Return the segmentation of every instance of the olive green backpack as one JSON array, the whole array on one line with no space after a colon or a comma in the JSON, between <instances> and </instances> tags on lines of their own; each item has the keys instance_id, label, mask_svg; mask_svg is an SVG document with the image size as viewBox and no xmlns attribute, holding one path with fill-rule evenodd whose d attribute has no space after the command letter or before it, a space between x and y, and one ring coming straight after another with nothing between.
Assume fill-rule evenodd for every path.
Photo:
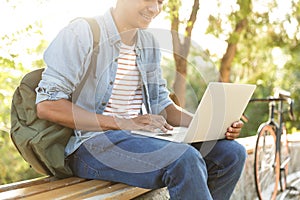
<instances>
[{"instance_id":1,"label":"olive green backpack","mask_svg":"<svg viewBox=\"0 0 300 200\"><path fill-rule=\"evenodd\" d=\"M72 176L72 172L68 165L65 161L64 154L65 147L69 139L73 133L72 129L44 120L38 118L36 112L36 93L35 91L41 79L41 75L44 69L39 69L26 74L23 78L14 93L12 101L11 112L11 128L10 135L14 144L25 161L29 163L32 168L39 173L56 177L61 178ZM99 44L100 36L100 29L95 19L91 18L84 18L89 24L93 34L93 50L92 59L88 69L82 81L75 91L79 94L88 77L92 70L91 69L96 67ZM73 97L73 102L76 101Z\"/></svg>"}]
</instances>

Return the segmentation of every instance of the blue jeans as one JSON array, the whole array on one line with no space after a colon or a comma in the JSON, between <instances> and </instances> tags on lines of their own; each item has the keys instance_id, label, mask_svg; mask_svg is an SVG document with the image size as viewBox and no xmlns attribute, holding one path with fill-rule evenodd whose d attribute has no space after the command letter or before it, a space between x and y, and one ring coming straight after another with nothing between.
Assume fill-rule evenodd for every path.
<instances>
[{"instance_id":1,"label":"blue jeans","mask_svg":"<svg viewBox=\"0 0 300 200\"><path fill-rule=\"evenodd\" d=\"M170 195L170 199L182 199L186 200L205 199L229 199L234 189L243 169L246 156L245 148L241 145L234 141L225 140L197 143L191 145L166 141L157 139L134 135L127 131L107 131L105 133L92 138L85 142L68 158L71 167L75 175L84 178L105 180L124 183L135 186L152 189L167 187Z\"/></svg>"}]
</instances>

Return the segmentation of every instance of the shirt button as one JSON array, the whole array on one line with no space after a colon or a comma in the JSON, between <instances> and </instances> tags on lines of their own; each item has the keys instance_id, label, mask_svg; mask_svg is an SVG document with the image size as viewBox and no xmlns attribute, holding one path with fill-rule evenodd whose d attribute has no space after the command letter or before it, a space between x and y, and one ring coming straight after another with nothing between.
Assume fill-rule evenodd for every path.
<instances>
[{"instance_id":1,"label":"shirt button","mask_svg":"<svg viewBox=\"0 0 300 200\"><path fill-rule=\"evenodd\" d=\"M115 58L114 62L118 62L118 58Z\"/></svg>"},{"instance_id":2,"label":"shirt button","mask_svg":"<svg viewBox=\"0 0 300 200\"><path fill-rule=\"evenodd\" d=\"M105 106L106 104L106 102L102 102L102 106Z\"/></svg>"},{"instance_id":3,"label":"shirt button","mask_svg":"<svg viewBox=\"0 0 300 200\"><path fill-rule=\"evenodd\" d=\"M112 85L113 85L114 82L112 81L111 80L109 84Z\"/></svg>"}]
</instances>

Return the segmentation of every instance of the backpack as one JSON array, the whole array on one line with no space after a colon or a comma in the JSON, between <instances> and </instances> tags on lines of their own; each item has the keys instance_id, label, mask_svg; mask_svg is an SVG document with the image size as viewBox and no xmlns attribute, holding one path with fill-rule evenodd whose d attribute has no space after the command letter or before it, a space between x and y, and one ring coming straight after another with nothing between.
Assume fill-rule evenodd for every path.
<instances>
[{"instance_id":1,"label":"backpack","mask_svg":"<svg viewBox=\"0 0 300 200\"><path fill-rule=\"evenodd\" d=\"M35 90L40 82L42 73L44 69L38 69L25 75L16 89L13 95L11 109L11 128L10 133L11 139L17 149L26 162L36 171L41 174L54 176L58 178L64 178L72 176L72 172L65 160L64 153L66 145L73 133L72 129L41 119L37 117L35 100L36 102L36 94ZM79 94L93 68L97 68L96 67L100 36L100 29L95 19L91 18L84 18L89 24L93 34L93 51L90 65L82 81L76 89L77 94ZM73 102L78 100L72 97Z\"/></svg>"}]
</instances>

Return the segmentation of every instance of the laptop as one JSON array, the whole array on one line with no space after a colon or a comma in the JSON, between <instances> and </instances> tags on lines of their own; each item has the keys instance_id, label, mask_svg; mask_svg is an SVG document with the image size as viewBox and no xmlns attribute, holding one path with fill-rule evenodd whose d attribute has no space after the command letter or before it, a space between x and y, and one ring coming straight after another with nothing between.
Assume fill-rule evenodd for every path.
<instances>
[{"instance_id":1,"label":"laptop","mask_svg":"<svg viewBox=\"0 0 300 200\"><path fill-rule=\"evenodd\" d=\"M174 129L166 133L160 132L136 131L132 131L133 134L144 135L144 136L153 137L165 140L176 142L190 143L224 139L228 126L229 128L234 121L239 121L256 87L255 85L249 84L223 83L219 82L210 82L207 87L197 108L189 127L174 127Z\"/></svg>"}]
</instances>

